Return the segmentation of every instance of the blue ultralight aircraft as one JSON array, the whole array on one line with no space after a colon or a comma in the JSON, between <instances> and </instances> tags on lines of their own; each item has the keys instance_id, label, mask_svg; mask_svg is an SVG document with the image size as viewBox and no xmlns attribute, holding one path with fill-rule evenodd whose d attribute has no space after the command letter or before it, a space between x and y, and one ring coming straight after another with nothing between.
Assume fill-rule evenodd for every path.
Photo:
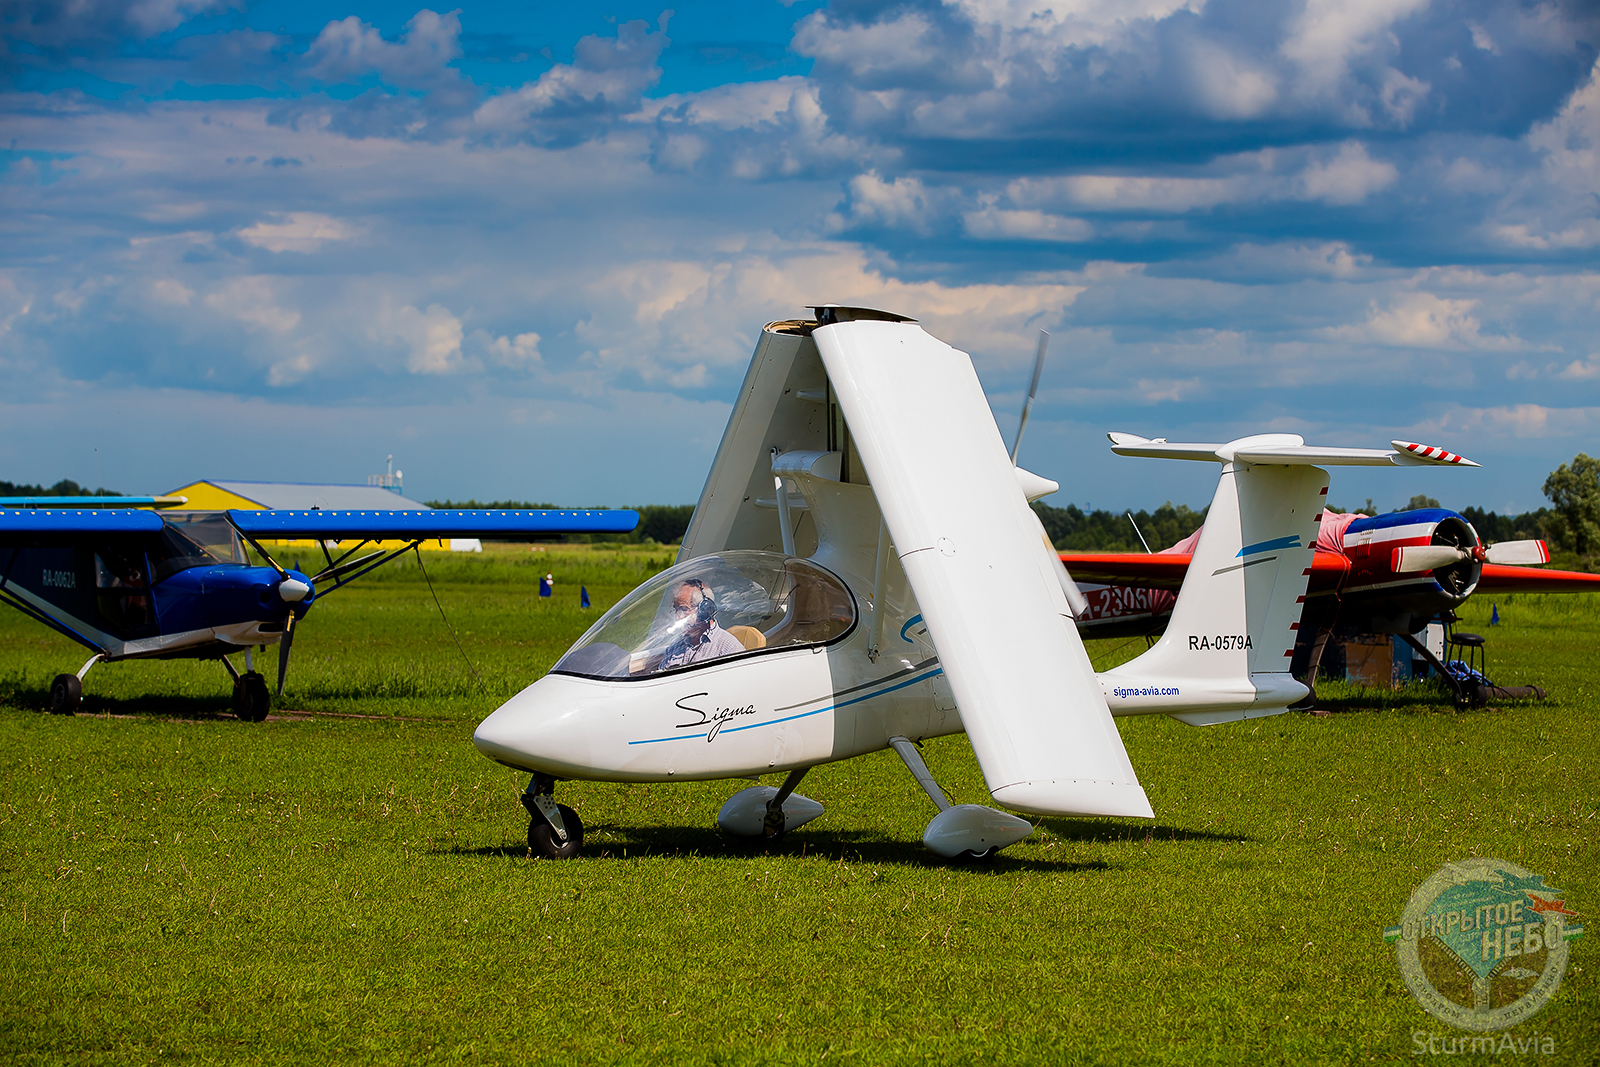
<instances>
[{"instance_id":1,"label":"blue ultralight aircraft","mask_svg":"<svg viewBox=\"0 0 1600 1067\"><path fill-rule=\"evenodd\" d=\"M264 677L254 669L252 650L276 643L279 649L278 697L283 693L295 628L318 598L432 539L467 538L521 539L572 533L627 533L638 524L637 512L626 510L496 510L292 511L246 510L164 513L146 509L178 502L168 498L0 498L0 600L85 646L93 653L77 673L56 675L50 687L50 710L70 714L81 705L83 676L97 663L142 658L218 659L233 679L232 708L242 721L262 721L272 700ZM279 564L263 546L262 541L313 539L323 546L326 566L313 576ZM377 541L402 541L404 545L362 552ZM253 566L243 547L248 544L267 564ZM228 657L242 651L246 670L241 673ZM330 546L353 541L355 545L335 555Z\"/></svg>"}]
</instances>

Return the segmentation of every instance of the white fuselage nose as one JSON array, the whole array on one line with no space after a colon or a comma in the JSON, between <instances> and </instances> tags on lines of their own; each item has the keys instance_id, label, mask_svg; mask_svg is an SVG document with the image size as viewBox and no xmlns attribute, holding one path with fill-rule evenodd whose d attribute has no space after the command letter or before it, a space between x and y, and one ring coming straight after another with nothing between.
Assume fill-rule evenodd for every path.
<instances>
[{"instance_id":1,"label":"white fuselage nose","mask_svg":"<svg viewBox=\"0 0 1600 1067\"><path fill-rule=\"evenodd\" d=\"M559 674L547 675L522 691L480 723L473 740L480 753L507 766L562 778L621 781L716 779L788 770L881 749L894 733L920 738L961 728L951 703L936 660L897 660L882 656L875 665L851 641L836 649L803 649L741 658L641 680L599 680Z\"/></svg>"}]
</instances>

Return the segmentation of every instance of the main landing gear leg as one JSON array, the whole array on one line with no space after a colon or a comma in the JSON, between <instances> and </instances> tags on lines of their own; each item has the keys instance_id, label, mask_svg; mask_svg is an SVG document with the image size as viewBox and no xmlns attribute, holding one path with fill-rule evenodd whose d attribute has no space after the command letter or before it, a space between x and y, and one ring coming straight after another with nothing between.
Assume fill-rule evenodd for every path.
<instances>
[{"instance_id":1,"label":"main landing gear leg","mask_svg":"<svg viewBox=\"0 0 1600 1067\"><path fill-rule=\"evenodd\" d=\"M568 806L557 804L553 798L555 778L541 773L535 773L520 799L531 817L527 838L529 849L535 857L554 859L568 859L576 857L582 851L583 825L577 813Z\"/></svg>"},{"instance_id":2,"label":"main landing gear leg","mask_svg":"<svg viewBox=\"0 0 1600 1067\"><path fill-rule=\"evenodd\" d=\"M789 772L782 784L774 794L766 800L762 826L762 837L768 840L773 840L782 836L788 828L784 805L809 769L807 766Z\"/></svg>"},{"instance_id":3,"label":"main landing gear leg","mask_svg":"<svg viewBox=\"0 0 1600 1067\"><path fill-rule=\"evenodd\" d=\"M945 858L988 859L1001 849L1028 836L1035 828L1028 821L993 808L972 804L952 805L929 771L914 742L903 736L894 736L888 741L939 810L939 814L926 826L922 841L926 847Z\"/></svg>"},{"instance_id":4,"label":"main landing gear leg","mask_svg":"<svg viewBox=\"0 0 1600 1067\"><path fill-rule=\"evenodd\" d=\"M231 662L224 656L217 657L233 679L232 707L237 717L244 722L259 722L265 719L270 709L271 695L264 678L261 674L253 670L249 649L245 652L247 672L241 675Z\"/></svg>"},{"instance_id":5,"label":"main landing gear leg","mask_svg":"<svg viewBox=\"0 0 1600 1067\"><path fill-rule=\"evenodd\" d=\"M82 681L92 666L104 658L104 654L96 652L75 675L62 674L55 677L52 682L50 692L50 713L69 715L73 714L81 707L82 693Z\"/></svg>"}]
</instances>

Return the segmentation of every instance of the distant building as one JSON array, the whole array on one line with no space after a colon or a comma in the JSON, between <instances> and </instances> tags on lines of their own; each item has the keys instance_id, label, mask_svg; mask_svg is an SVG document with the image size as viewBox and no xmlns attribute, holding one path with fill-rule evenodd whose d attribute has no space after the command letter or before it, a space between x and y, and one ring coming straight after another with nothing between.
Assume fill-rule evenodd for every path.
<instances>
[{"instance_id":1,"label":"distant building","mask_svg":"<svg viewBox=\"0 0 1600 1067\"><path fill-rule=\"evenodd\" d=\"M407 498L390 488L372 485L261 482L207 479L188 484L166 495L187 497L183 511L266 510L429 510L427 505ZM421 548L460 551L481 551L480 540L474 538L424 542ZM313 541L285 541L277 544L299 547L315 547ZM374 542L375 547L399 548L404 542Z\"/></svg>"}]
</instances>

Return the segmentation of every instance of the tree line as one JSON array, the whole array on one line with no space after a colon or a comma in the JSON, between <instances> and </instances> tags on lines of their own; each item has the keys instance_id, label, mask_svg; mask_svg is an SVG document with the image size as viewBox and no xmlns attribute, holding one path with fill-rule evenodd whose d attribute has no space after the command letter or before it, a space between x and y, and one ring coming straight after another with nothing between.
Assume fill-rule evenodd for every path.
<instances>
[{"instance_id":1,"label":"tree line","mask_svg":"<svg viewBox=\"0 0 1600 1067\"><path fill-rule=\"evenodd\" d=\"M23 484L0 480L0 496L49 496L60 497L83 496L123 496L119 491L102 488L92 490L69 479L63 479L52 486L46 487L38 485Z\"/></svg>"},{"instance_id":2,"label":"tree line","mask_svg":"<svg viewBox=\"0 0 1600 1067\"><path fill-rule=\"evenodd\" d=\"M1486 543L1535 538L1545 539L1553 550L1588 560L1600 554L1600 460L1580 452L1570 464L1563 464L1549 475L1541 489L1552 505L1513 516L1470 506L1459 510ZM1140 551L1167 548L1191 534L1204 522L1205 512L1168 502L1152 511L1119 512L1098 509L1087 512L1073 503L1061 508L1035 501L1033 508L1055 548L1074 551ZM693 514L694 505L634 505L640 516L639 526L629 534L568 535L571 542L680 543ZM0 496L114 496L122 494L102 487L92 491L68 478L48 487L0 481ZM556 509L546 501L428 501L429 506L441 508ZM1441 506L1436 499L1419 494L1397 511ZM1355 512L1377 514L1370 498Z\"/></svg>"}]
</instances>

